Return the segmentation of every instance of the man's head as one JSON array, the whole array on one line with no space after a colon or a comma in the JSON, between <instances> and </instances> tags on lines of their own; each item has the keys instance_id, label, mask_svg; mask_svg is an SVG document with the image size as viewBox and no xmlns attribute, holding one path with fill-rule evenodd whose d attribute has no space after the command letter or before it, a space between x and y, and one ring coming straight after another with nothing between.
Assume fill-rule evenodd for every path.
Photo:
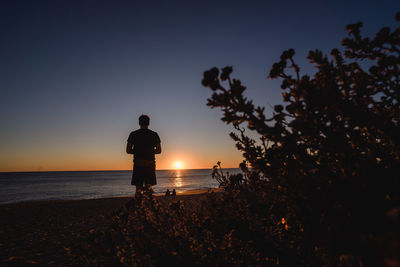
<instances>
[{"instance_id":1,"label":"man's head","mask_svg":"<svg viewBox=\"0 0 400 267\"><path fill-rule=\"evenodd\" d=\"M139 124L142 128L143 127L147 128L149 125L150 120L149 116L142 114L139 118Z\"/></svg>"}]
</instances>

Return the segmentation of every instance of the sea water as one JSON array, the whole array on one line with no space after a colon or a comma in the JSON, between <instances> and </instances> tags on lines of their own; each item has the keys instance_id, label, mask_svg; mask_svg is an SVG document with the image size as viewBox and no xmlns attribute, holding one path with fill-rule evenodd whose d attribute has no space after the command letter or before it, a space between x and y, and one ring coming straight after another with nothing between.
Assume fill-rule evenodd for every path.
<instances>
[{"instance_id":1,"label":"sea water","mask_svg":"<svg viewBox=\"0 0 400 267\"><path fill-rule=\"evenodd\" d=\"M0 204L44 200L62 200L103 198L123 196L132 196L135 191L135 187L130 184L131 181L132 171L69 171L67 172L31 172L9 173L0 173ZM168 188L171 192L174 188L178 193L192 190L213 188L218 187L218 182L211 177L212 170L208 169L188 169L186 170L156 170L157 185L153 187L154 193L165 193ZM224 169L230 173L238 173L240 169Z\"/></svg>"}]
</instances>

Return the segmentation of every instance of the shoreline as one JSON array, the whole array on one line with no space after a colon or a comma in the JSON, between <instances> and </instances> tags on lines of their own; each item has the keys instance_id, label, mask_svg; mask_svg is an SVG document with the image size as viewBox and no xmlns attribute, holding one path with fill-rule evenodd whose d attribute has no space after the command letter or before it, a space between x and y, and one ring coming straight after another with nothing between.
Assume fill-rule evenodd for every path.
<instances>
[{"instance_id":1,"label":"shoreline","mask_svg":"<svg viewBox=\"0 0 400 267\"><path fill-rule=\"evenodd\" d=\"M0 207L6 205L14 205L32 203L42 203L63 202L84 201L97 200L118 199L131 199L134 195L134 194L131 196L128 195L126 196L102 197L98 198L88 198L66 199L54 199L32 200L22 201L16 202L4 203L0 203ZM184 195L194 195L203 194L209 192L219 192L223 189L219 188L209 188L207 189L194 189L186 191L181 192L177 192L177 196ZM166 194L164 193L154 193L156 194L152 194L157 197L163 196Z\"/></svg>"}]
</instances>

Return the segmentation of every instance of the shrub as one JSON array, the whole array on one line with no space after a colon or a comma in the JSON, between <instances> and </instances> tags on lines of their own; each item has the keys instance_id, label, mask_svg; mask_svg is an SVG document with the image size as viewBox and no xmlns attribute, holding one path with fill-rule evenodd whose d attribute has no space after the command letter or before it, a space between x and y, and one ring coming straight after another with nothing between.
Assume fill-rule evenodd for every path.
<instances>
[{"instance_id":1,"label":"shrub","mask_svg":"<svg viewBox=\"0 0 400 267\"><path fill-rule=\"evenodd\" d=\"M210 193L204 196L201 200L191 203L176 201L160 204L159 200L151 195L146 195L141 198L132 199L118 212L113 217L113 222L107 231L99 232L93 232L89 242L91 255L80 262L86 263L119 266L221 266L253 266L257 265L272 266L280 265L284 266L299 262L298 254L293 245L296 233L283 218L270 217L273 213L264 212L277 205L269 205L267 194L258 194L251 199L247 197L247 191L239 190L220 194Z\"/></svg>"},{"instance_id":2,"label":"shrub","mask_svg":"<svg viewBox=\"0 0 400 267\"><path fill-rule=\"evenodd\" d=\"M379 31L374 38L365 38L360 35L361 23L346 26L350 36L341 41L345 52L333 48L330 57L317 50L309 52L308 59L318 69L313 76L300 74L300 68L293 59L295 52L292 48L283 52L279 61L273 65L269 75L271 79L280 78L284 105L275 105L272 117L266 118L265 108L256 106L242 94L247 90L240 80L231 78L232 67L225 67L220 71L215 67L204 73L202 84L214 92L208 100L208 106L221 108L223 112L222 121L234 126L237 131L230 134L247 162L241 166L248 174L242 177L241 184L263 183L260 189L269 193L268 203L281 202L286 208L287 215L280 213L282 217L292 216L299 222L298 229L303 229L303 254L325 249L325 260L335 265L339 255L348 254L363 258L365 262L374 262L370 252L371 240L384 224L386 212L399 206L400 138L400 27L392 31L386 27ZM243 188L230 183L241 177L223 179L225 188ZM246 128L260 136L259 142L246 135ZM400 12L395 18L400 22ZM251 166L250 170L245 169L246 164ZM256 188L252 194L257 194Z\"/></svg>"}]
</instances>

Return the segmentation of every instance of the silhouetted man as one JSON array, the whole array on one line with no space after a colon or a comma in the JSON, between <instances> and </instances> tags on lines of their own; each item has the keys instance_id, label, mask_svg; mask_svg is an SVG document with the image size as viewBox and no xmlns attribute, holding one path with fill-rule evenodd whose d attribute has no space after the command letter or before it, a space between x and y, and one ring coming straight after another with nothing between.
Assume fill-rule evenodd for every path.
<instances>
[{"instance_id":1,"label":"silhouetted man","mask_svg":"<svg viewBox=\"0 0 400 267\"><path fill-rule=\"evenodd\" d=\"M152 185L156 185L155 162L155 154L161 154L161 142L157 133L149 129L148 128L151 119L146 115L141 115L139 118L140 129L137 130L130 133L127 142L126 153L134 155L134 164L131 184L136 186L136 193L140 192L144 189L151 191Z\"/></svg>"}]
</instances>

